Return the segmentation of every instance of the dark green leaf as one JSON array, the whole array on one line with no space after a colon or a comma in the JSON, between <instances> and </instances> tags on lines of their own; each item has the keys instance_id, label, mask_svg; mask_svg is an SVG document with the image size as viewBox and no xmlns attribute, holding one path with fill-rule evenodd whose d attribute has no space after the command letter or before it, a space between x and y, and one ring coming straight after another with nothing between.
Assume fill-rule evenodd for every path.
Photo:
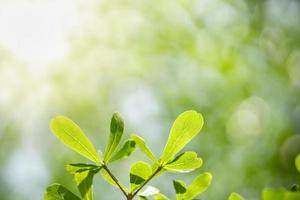
<instances>
[{"instance_id":1,"label":"dark green leaf","mask_svg":"<svg viewBox=\"0 0 300 200\"><path fill-rule=\"evenodd\" d=\"M78 197L63 186L59 184L55 183L56 184L53 184L48 187L46 192L44 196L44 200L80 200L80 198Z\"/></svg>"},{"instance_id":2,"label":"dark green leaf","mask_svg":"<svg viewBox=\"0 0 300 200\"><path fill-rule=\"evenodd\" d=\"M74 175L77 186L80 192L83 199L86 200L93 200L93 180L94 176L100 169L100 167L98 166L86 164L82 164L80 163L78 164L71 164L67 166L67 170Z\"/></svg>"},{"instance_id":3,"label":"dark green leaf","mask_svg":"<svg viewBox=\"0 0 300 200\"><path fill-rule=\"evenodd\" d=\"M144 162L140 161L134 164L133 164L130 170L130 180L131 192L135 191L140 185L141 185L151 176L152 172L151 166Z\"/></svg>"},{"instance_id":4,"label":"dark green leaf","mask_svg":"<svg viewBox=\"0 0 300 200\"><path fill-rule=\"evenodd\" d=\"M187 190L186 185L182 180L175 180L174 179L173 184L176 194L176 199L180 200L183 199L184 199L185 194Z\"/></svg>"},{"instance_id":5,"label":"dark green leaf","mask_svg":"<svg viewBox=\"0 0 300 200\"><path fill-rule=\"evenodd\" d=\"M111 162L122 159L123 158L130 156L133 151L135 150L136 142L134 140L128 139L130 140L127 140L120 150L113 155L109 161L110 162Z\"/></svg>"}]
</instances>

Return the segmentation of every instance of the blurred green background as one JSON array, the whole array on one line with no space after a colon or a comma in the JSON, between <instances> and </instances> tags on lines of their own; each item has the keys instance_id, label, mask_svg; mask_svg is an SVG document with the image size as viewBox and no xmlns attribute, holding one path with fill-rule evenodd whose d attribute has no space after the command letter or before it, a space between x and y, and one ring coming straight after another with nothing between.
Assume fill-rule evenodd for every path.
<instances>
[{"instance_id":1,"label":"blurred green background","mask_svg":"<svg viewBox=\"0 0 300 200\"><path fill-rule=\"evenodd\" d=\"M110 119L114 111L121 112L125 120L127 137L133 132L142 135L158 157L162 151L171 125L178 114L189 109L197 110L205 116L205 124L202 132L186 149L195 150L204 160L204 166L192 174L181 175L167 174L151 182L174 200L172 180L178 177L188 182L199 173L209 170L214 176L212 185L200 198L208 200L225 200L233 190L250 200L260 199L261 191L264 187L290 187L294 182L299 184L300 177L294 166L294 158L300 151L300 0L176 0L153 1L139 0L0 0L0 200L40 200L48 184L59 181L76 193L75 183L65 169L67 163L88 162L62 145L49 131L48 122L56 115L66 115L78 123L98 148L103 150L108 137ZM96 199L112 200L124 198L119 191L111 187L97 176L95 182ZM127 172L133 162L144 157L137 150L132 158L113 164L112 169L123 182L129 182Z\"/></svg>"}]
</instances>

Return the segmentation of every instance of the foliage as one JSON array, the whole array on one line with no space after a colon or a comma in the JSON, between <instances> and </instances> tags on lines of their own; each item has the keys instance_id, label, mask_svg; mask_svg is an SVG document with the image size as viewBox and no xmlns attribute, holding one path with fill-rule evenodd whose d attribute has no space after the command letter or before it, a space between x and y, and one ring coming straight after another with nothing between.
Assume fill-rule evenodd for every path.
<instances>
[{"instance_id":1,"label":"foliage","mask_svg":"<svg viewBox=\"0 0 300 200\"><path fill-rule=\"evenodd\" d=\"M194 152L189 151L178 154L200 131L203 125L203 118L201 114L191 110L179 115L175 121L170 131L170 134L162 154L158 160L141 137L135 134L131 134L131 139L128 139L121 148L117 150L124 131L124 121L119 113L114 113L110 126L110 134L103 158L97 151L92 143L76 123L66 117L60 116L54 118L50 123L50 127L55 136L64 144L71 149L93 162L93 164L85 164L83 163L69 164L66 170L73 174L82 199L89 200L93 200L93 178L98 172L111 185L120 189L127 200L131 200L137 196L141 199L145 199L152 197L157 200L169 199L165 195L161 194L158 189L152 186L147 186L148 182L162 173L167 171L172 172L185 173L193 171L202 166L202 159ZM141 161L134 163L131 167L129 175L130 179L130 189L126 188L113 174L108 167L110 163L121 159L131 155L137 146L146 155L150 162L148 163ZM173 182L176 194L176 198L182 200L189 200L194 198L206 190L210 184L213 176L207 172L197 176L188 187L183 181L177 180ZM64 200L81 199L60 184L53 184L47 188L44 198L46 200L59 199Z\"/></svg>"}]
</instances>

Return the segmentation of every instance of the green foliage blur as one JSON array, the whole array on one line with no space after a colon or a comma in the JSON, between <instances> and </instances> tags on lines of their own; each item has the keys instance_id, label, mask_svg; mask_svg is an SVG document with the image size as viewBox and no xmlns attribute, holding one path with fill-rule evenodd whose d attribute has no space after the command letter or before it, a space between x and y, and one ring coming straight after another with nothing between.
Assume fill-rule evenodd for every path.
<instances>
[{"instance_id":1,"label":"green foliage blur","mask_svg":"<svg viewBox=\"0 0 300 200\"><path fill-rule=\"evenodd\" d=\"M137 134L143 137L156 156L161 155L171 124L180 112L192 109L202 113L205 121L201 135L189 144L188 148L198 153L203 159L203 167L190 175L168 175L152 182L165 194L174 198L172 179L183 179L189 182L198 174L208 170L215 177L210 187L201 198L218 200L227 199L231 192L236 192L248 200L261 199L263 188L290 188L294 183L299 184L299 174L295 166L296 155L300 153L300 6L299 0L172 0L156 1L134 0L110 0L44 1L48 3L25 0L21 1L0 1L0 194L1 200L40 200L47 185L53 182L61 183L76 193L74 181L63 166L71 162L88 162L61 145L50 132L49 122L54 116L63 115L70 117L88 134L95 145L104 148L108 138L110 117L114 111L120 111L125 119L125 135ZM62 29L71 15L70 7L76 7L75 25L65 32L68 50L63 56L52 59L51 55L61 51L60 45L55 45L56 29ZM120 199L122 194L95 176L94 192L105 200ZM125 183L129 179L123 171L129 171L131 163L145 158L136 151L136 160L131 158L112 167L115 174ZM4 10L13 10L22 14L14 18L4 18L13 15ZM6 45L11 37L11 43L17 50ZM17 30L13 29L16 23L21 23ZM32 20L34 26L26 26ZM11 34L4 34L9 29Z\"/></svg>"}]
</instances>

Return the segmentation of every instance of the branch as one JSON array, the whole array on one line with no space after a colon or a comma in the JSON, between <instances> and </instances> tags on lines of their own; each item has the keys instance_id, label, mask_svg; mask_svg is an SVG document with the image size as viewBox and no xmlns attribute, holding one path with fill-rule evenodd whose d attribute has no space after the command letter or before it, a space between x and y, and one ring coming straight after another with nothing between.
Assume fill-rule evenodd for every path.
<instances>
[{"instance_id":1,"label":"branch","mask_svg":"<svg viewBox=\"0 0 300 200\"><path fill-rule=\"evenodd\" d=\"M153 171L153 173L140 187L131 195L129 195L133 197L132 198L137 195L140 190L150 181L156 176L154 175L157 175L163 168L162 166L158 166L158 167L155 171L154 173Z\"/></svg>"},{"instance_id":2,"label":"branch","mask_svg":"<svg viewBox=\"0 0 300 200\"><path fill-rule=\"evenodd\" d=\"M122 192L125 196L127 198L128 198L128 194L127 193L121 185L118 180L112 173L104 163L102 166L103 168L109 175L111 177L118 187Z\"/></svg>"}]
</instances>

